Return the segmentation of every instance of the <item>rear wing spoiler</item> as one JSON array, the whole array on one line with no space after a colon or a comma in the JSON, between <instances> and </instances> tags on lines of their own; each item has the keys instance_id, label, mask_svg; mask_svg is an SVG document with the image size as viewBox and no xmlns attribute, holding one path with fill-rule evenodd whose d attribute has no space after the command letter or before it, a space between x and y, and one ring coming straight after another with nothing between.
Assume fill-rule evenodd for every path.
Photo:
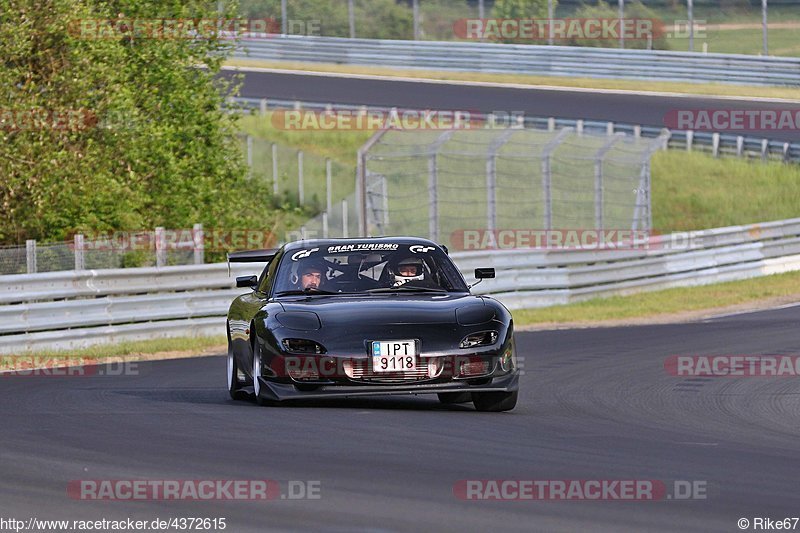
<instances>
[{"instance_id":1,"label":"rear wing spoiler","mask_svg":"<svg viewBox=\"0 0 800 533\"><path fill-rule=\"evenodd\" d=\"M227 254L228 272L230 276L230 263L260 263L258 262L269 263L274 258L278 251L278 249L262 249L260 250L251 250L232 252Z\"/></svg>"}]
</instances>

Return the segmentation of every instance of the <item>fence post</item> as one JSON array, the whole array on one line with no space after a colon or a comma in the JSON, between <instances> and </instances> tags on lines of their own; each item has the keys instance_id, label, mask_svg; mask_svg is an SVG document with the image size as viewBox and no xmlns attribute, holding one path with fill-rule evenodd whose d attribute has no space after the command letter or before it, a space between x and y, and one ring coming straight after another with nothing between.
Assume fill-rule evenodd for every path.
<instances>
[{"instance_id":1,"label":"fence post","mask_svg":"<svg viewBox=\"0 0 800 533\"><path fill-rule=\"evenodd\" d=\"M551 154L570 133L575 129L571 127L564 127L544 148L542 154L541 168L542 180L542 188L544 208L544 229L548 230L552 229L552 213Z\"/></svg>"},{"instance_id":2,"label":"fence post","mask_svg":"<svg viewBox=\"0 0 800 533\"><path fill-rule=\"evenodd\" d=\"M350 38L353 39L356 37L355 20L354 4L354 0L348 0L348 10L349 30Z\"/></svg>"},{"instance_id":3,"label":"fence post","mask_svg":"<svg viewBox=\"0 0 800 533\"><path fill-rule=\"evenodd\" d=\"M342 211L342 238L349 238L348 223L348 204L346 199L343 199L341 203Z\"/></svg>"},{"instance_id":4,"label":"fence post","mask_svg":"<svg viewBox=\"0 0 800 533\"><path fill-rule=\"evenodd\" d=\"M164 267L167 262L167 254L165 238L165 231L164 227L156 227L155 230L156 259L156 267Z\"/></svg>"},{"instance_id":5,"label":"fence post","mask_svg":"<svg viewBox=\"0 0 800 533\"><path fill-rule=\"evenodd\" d=\"M435 242L439 240L439 209L438 186L438 174L437 167L438 151L444 143L448 141L452 136L455 131L449 130L441 134L431 146L431 150L428 162L428 167L429 211L429 239ZM494 114L489 115L494 121Z\"/></svg>"},{"instance_id":6,"label":"fence post","mask_svg":"<svg viewBox=\"0 0 800 533\"><path fill-rule=\"evenodd\" d=\"M253 171L253 139L251 135L247 135L246 138L247 163L248 167L248 177L252 177Z\"/></svg>"},{"instance_id":7,"label":"fence post","mask_svg":"<svg viewBox=\"0 0 800 533\"><path fill-rule=\"evenodd\" d=\"M85 257L84 234L76 234L73 241L74 247L74 270L85 270Z\"/></svg>"},{"instance_id":8,"label":"fence post","mask_svg":"<svg viewBox=\"0 0 800 533\"><path fill-rule=\"evenodd\" d=\"M618 0L619 10L618 19L619 17L619 48L624 49L625 47L623 26L624 10L624 0Z\"/></svg>"},{"instance_id":9,"label":"fence post","mask_svg":"<svg viewBox=\"0 0 800 533\"><path fill-rule=\"evenodd\" d=\"M497 152L508 140L513 134L520 130L509 127L504 131L495 139L491 143L488 150L486 165L487 212L487 231L495 235L497 215L496 205L497 191L496 174Z\"/></svg>"},{"instance_id":10,"label":"fence post","mask_svg":"<svg viewBox=\"0 0 800 533\"><path fill-rule=\"evenodd\" d=\"M326 158L326 211L331 213L332 205L332 164L330 158Z\"/></svg>"},{"instance_id":11,"label":"fence post","mask_svg":"<svg viewBox=\"0 0 800 533\"><path fill-rule=\"evenodd\" d=\"M599 150L595 154L595 166L594 170L595 178L595 225L596 229L604 229L604 194L603 171L603 162L606 155L617 141L624 137L624 134L618 134L610 137Z\"/></svg>"},{"instance_id":12,"label":"fence post","mask_svg":"<svg viewBox=\"0 0 800 533\"><path fill-rule=\"evenodd\" d=\"M36 240L28 239L26 242L26 256L27 272L28 274L37 273L37 257Z\"/></svg>"},{"instance_id":13,"label":"fence post","mask_svg":"<svg viewBox=\"0 0 800 533\"><path fill-rule=\"evenodd\" d=\"M322 213L322 237L326 239L329 237L328 213L327 211Z\"/></svg>"},{"instance_id":14,"label":"fence post","mask_svg":"<svg viewBox=\"0 0 800 533\"><path fill-rule=\"evenodd\" d=\"M273 143L271 147L272 149L272 163L273 185L273 195L276 196L278 195L278 162L277 157L278 153L277 148L277 144Z\"/></svg>"},{"instance_id":15,"label":"fence post","mask_svg":"<svg viewBox=\"0 0 800 533\"><path fill-rule=\"evenodd\" d=\"M299 149L297 153L298 165L298 197L299 205L304 205L304 184L303 161L303 151Z\"/></svg>"},{"instance_id":16,"label":"fence post","mask_svg":"<svg viewBox=\"0 0 800 533\"><path fill-rule=\"evenodd\" d=\"M192 233L193 239L193 244L194 264L204 264L204 236L203 225L198 223L199 224L194 224Z\"/></svg>"}]
</instances>

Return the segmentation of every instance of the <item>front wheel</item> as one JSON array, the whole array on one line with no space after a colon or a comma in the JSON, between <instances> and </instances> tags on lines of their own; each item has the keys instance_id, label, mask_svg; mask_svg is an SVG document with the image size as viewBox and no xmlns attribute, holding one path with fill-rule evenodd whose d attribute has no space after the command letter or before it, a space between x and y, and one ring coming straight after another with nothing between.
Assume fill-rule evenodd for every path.
<instances>
[{"instance_id":1,"label":"front wheel","mask_svg":"<svg viewBox=\"0 0 800 533\"><path fill-rule=\"evenodd\" d=\"M518 390L511 392L492 392L472 393L473 401L475 407L477 411L488 412L496 412L512 410L516 406L518 394Z\"/></svg>"}]
</instances>

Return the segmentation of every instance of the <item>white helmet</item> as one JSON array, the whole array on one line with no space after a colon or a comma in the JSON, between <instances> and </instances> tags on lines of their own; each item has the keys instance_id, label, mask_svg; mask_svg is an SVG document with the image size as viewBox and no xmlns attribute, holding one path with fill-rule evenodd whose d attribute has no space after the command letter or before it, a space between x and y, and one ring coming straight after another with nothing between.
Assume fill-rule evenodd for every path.
<instances>
[{"instance_id":1,"label":"white helmet","mask_svg":"<svg viewBox=\"0 0 800 533\"><path fill-rule=\"evenodd\" d=\"M409 257L399 261L394 273L394 287L400 286L411 281L417 281L424 280L424 269L422 259L415 257Z\"/></svg>"}]
</instances>

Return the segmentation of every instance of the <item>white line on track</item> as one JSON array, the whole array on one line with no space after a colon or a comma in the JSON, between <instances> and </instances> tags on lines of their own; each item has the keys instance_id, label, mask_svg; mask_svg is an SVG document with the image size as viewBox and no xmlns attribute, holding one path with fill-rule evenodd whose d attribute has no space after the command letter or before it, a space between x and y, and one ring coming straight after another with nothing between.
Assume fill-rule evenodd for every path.
<instances>
[{"instance_id":1,"label":"white line on track","mask_svg":"<svg viewBox=\"0 0 800 533\"><path fill-rule=\"evenodd\" d=\"M558 92L569 92L668 97L675 98L710 99L732 101L743 101L800 104L800 99L786 99L778 98L711 95L650 91L637 91L618 89L606 89L508 83L459 80L446 80L399 76L329 72L257 67L225 66L221 70L248 72L256 72L295 75L386 81L396 81L446 85L523 89L524 90L542 90Z\"/></svg>"},{"instance_id":2,"label":"white line on track","mask_svg":"<svg viewBox=\"0 0 800 533\"><path fill-rule=\"evenodd\" d=\"M747 314L770 311L785 309L800 306L800 303L796 302L782 305L774 307L755 309L748 310L722 314L705 317L702 321L704 322L722 318L730 317Z\"/></svg>"}]
</instances>

